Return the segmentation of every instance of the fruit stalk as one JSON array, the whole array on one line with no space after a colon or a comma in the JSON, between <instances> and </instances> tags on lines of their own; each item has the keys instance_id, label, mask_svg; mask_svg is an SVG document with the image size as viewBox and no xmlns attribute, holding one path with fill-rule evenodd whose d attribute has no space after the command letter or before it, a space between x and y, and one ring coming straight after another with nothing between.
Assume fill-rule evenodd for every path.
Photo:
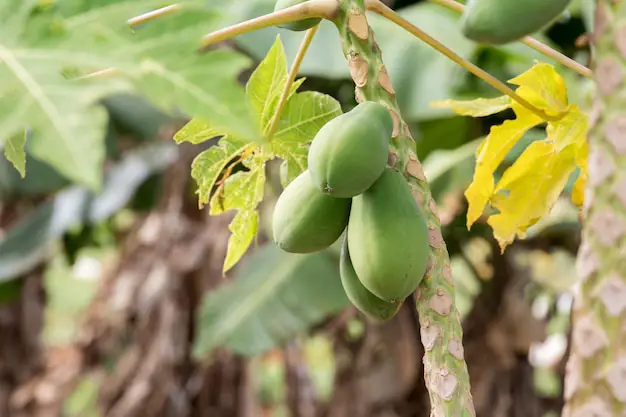
<instances>
[{"instance_id":1,"label":"fruit stalk","mask_svg":"<svg viewBox=\"0 0 626 417\"><path fill-rule=\"evenodd\" d=\"M460 317L455 305L454 285L448 252L441 232L440 222L436 214L436 204L433 199L420 162L417 157L415 143L408 126L402 119L393 86L383 62L380 49L375 40L374 33L367 22L364 0L339 0L339 11L334 21L341 35L344 54L348 62L351 75L356 85L355 95L358 102L371 101L382 103L388 107L394 121L393 136L389 150L388 163L402 173L407 180L416 201L422 210L427 221L429 230L429 242L431 250L426 275L416 292L422 342L425 348L424 367L425 379L431 402L431 416L462 417L475 415L468 372L464 357Z\"/></svg>"},{"instance_id":2,"label":"fruit stalk","mask_svg":"<svg viewBox=\"0 0 626 417\"><path fill-rule=\"evenodd\" d=\"M596 47L595 74L597 88L589 140L589 176L583 209L584 222L582 240L577 259L577 267L581 283L573 307L572 347L566 370L564 395L566 402L562 417L595 416L621 416L626 412L626 275L626 265L623 260L626 230L626 141L623 134L626 117L626 24L626 9L623 3L612 0L598 0L593 41Z\"/></svg>"}]
</instances>

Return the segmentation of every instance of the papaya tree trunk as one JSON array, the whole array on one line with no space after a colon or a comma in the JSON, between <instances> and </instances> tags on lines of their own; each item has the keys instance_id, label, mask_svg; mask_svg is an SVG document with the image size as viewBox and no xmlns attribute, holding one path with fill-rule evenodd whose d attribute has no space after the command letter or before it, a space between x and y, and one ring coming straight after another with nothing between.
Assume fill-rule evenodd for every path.
<instances>
[{"instance_id":1,"label":"papaya tree trunk","mask_svg":"<svg viewBox=\"0 0 626 417\"><path fill-rule=\"evenodd\" d=\"M420 326L420 334L425 351L424 360L424 376L431 404L431 416L442 417L462 417L476 415L470 389L470 382L462 342L463 337L459 314L455 305L455 292L448 251L442 235L440 221L436 214L436 204L432 196L421 164L416 155L416 145L408 126L401 116L394 88L382 59L382 53L366 17L366 0L340 0L338 14L334 20L342 39L343 53L348 62L350 73L356 85L355 95L357 102L374 101L386 105L392 115L394 126L388 164L405 175L417 203L423 212L428 224L430 252L428 267L425 276L416 292Z\"/></svg>"},{"instance_id":2,"label":"papaya tree trunk","mask_svg":"<svg viewBox=\"0 0 626 417\"><path fill-rule=\"evenodd\" d=\"M624 240L626 233L626 38L626 3L614 0L598 0L593 40L596 48L595 73L597 89L589 141L589 178L583 211L584 218L583 239L578 255L578 273L582 280L573 309L572 347L566 375L564 417L593 416L621 416L626 412L626 266L624 262Z\"/></svg>"}]
</instances>

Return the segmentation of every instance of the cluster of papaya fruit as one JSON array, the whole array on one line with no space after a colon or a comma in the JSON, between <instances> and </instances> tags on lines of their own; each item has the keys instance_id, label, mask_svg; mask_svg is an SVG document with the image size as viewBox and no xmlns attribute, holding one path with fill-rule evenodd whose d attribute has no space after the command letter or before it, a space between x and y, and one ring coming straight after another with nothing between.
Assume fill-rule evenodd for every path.
<instances>
[{"instance_id":1,"label":"cluster of papaya fruit","mask_svg":"<svg viewBox=\"0 0 626 417\"><path fill-rule=\"evenodd\" d=\"M290 253L310 253L325 249L338 240L345 231L340 259L340 273L343 286L350 301L367 316L380 320L388 320L396 314L405 298L415 291L425 273L429 255L428 230L423 214L414 199L407 181L401 173L387 165L389 144L392 136L394 122L386 106L375 102L363 102L350 111L326 123L314 138L308 153L308 168L288 185L278 199L273 214L273 237L278 246Z\"/></svg>"},{"instance_id":2,"label":"cluster of papaya fruit","mask_svg":"<svg viewBox=\"0 0 626 417\"><path fill-rule=\"evenodd\" d=\"M467 38L481 43L499 45L514 41L538 31L552 22L560 16L571 2L571 0L468 0L462 19L462 32Z\"/></svg>"}]
</instances>

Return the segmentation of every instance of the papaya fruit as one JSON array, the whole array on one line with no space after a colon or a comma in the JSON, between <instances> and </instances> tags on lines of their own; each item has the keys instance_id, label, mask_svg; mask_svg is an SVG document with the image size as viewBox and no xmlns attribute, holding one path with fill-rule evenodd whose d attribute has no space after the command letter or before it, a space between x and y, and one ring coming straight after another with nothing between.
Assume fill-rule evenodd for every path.
<instances>
[{"instance_id":1,"label":"papaya fruit","mask_svg":"<svg viewBox=\"0 0 626 417\"><path fill-rule=\"evenodd\" d=\"M514 41L538 31L552 22L567 8L571 0L469 0L462 17L461 25L464 36L474 41L486 44L500 45Z\"/></svg>"},{"instance_id":2,"label":"papaya fruit","mask_svg":"<svg viewBox=\"0 0 626 417\"><path fill-rule=\"evenodd\" d=\"M278 27L286 29L293 31L304 31L309 29L315 26L321 22L321 18L310 18L298 21L285 24L278 25ZM274 11L278 11L294 6L298 4L303 3L308 0L276 0Z\"/></svg>"},{"instance_id":3,"label":"papaya fruit","mask_svg":"<svg viewBox=\"0 0 626 417\"><path fill-rule=\"evenodd\" d=\"M314 184L323 192L336 197L349 198L360 194L370 187L380 176L385 168L388 158L388 148L393 130L393 120L388 110L384 105L374 102L363 102L350 111L331 120L320 129L312 142L308 156L308 164Z\"/></svg>"},{"instance_id":4,"label":"papaya fruit","mask_svg":"<svg viewBox=\"0 0 626 417\"><path fill-rule=\"evenodd\" d=\"M370 318L380 321L385 321L390 319L397 314L402 304L403 300L401 300L391 303L380 299L366 289L360 281L355 271L350 258L348 244L348 239L344 237L341 251L340 260L340 274L342 285L348 298L357 309Z\"/></svg>"},{"instance_id":5,"label":"papaya fruit","mask_svg":"<svg viewBox=\"0 0 626 417\"><path fill-rule=\"evenodd\" d=\"M358 277L364 286L377 297L388 302L403 300L417 288L425 273L430 252L428 228L422 213L414 200L408 184L401 173L391 168L386 168L381 177L366 191L353 199L348 226L348 244L351 260Z\"/></svg>"},{"instance_id":6,"label":"papaya fruit","mask_svg":"<svg viewBox=\"0 0 626 417\"><path fill-rule=\"evenodd\" d=\"M348 222L351 203L350 199L335 198L324 194L317 189L312 182L308 171L304 171L287 186L279 197L274 209L272 219L273 239L279 247L288 252L295 253L311 253L327 248L341 236Z\"/></svg>"}]
</instances>

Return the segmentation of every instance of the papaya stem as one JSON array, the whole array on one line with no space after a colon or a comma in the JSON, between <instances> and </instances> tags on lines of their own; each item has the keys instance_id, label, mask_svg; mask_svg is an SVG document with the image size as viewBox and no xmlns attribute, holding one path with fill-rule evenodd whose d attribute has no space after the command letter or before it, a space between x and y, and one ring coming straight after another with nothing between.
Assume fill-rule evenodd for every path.
<instances>
[{"instance_id":1,"label":"papaya stem","mask_svg":"<svg viewBox=\"0 0 626 417\"><path fill-rule=\"evenodd\" d=\"M176 3L140 15L127 20L127 24L132 27L158 18L182 9L182 4Z\"/></svg>"},{"instance_id":2,"label":"papaya stem","mask_svg":"<svg viewBox=\"0 0 626 417\"><path fill-rule=\"evenodd\" d=\"M549 115L523 98L501 81L486 71L461 57L440 42L405 19L384 4L378 0L366 0L366 8L380 15L401 27L451 60L502 93L510 97L524 107L546 121L557 121L561 119L562 115L553 116Z\"/></svg>"},{"instance_id":3,"label":"papaya stem","mask_svg":"<svg viewBox=\"0 0 626 417\"><path fill-rule=\"evenodd\" d=\"M266 131L266 136L269 142L275 132L283 109L290 95L292 87L303 60L313 40L316 33L319 28L319 24L306 31L305 36L299 48L289 73L275 112Z\"/></svg>"},{"instance_id":4,"label":"papaya stem","mask_svg":"<svg viewBox=\"0 0 626 417\"><path fill-rule=\"evenodd\" d=\"M338 9L338 5L336 0L311 0L306 2L248 20L232 26L224 28L206 35L202 38L200 50L204 49L213 44L247 33L256 30L311 18L321 18L329 20L333 19Z\"/></svg>"},{"instance_id":5,"label":"papaya stem","mask_svg":"<svg viewBox=\"0 0 626 417\"><path fill-rule=\"evenodd\" d=\"M592 78L593 74L592 70L536 39L530 36L526 36L518 40L518 41L530 47L543 55L553 59L563 65L588 78ZM461 13L465 10L465 6L453 0L429 0L431 2L455 11Z\"/></svg>"}]
</instances>

